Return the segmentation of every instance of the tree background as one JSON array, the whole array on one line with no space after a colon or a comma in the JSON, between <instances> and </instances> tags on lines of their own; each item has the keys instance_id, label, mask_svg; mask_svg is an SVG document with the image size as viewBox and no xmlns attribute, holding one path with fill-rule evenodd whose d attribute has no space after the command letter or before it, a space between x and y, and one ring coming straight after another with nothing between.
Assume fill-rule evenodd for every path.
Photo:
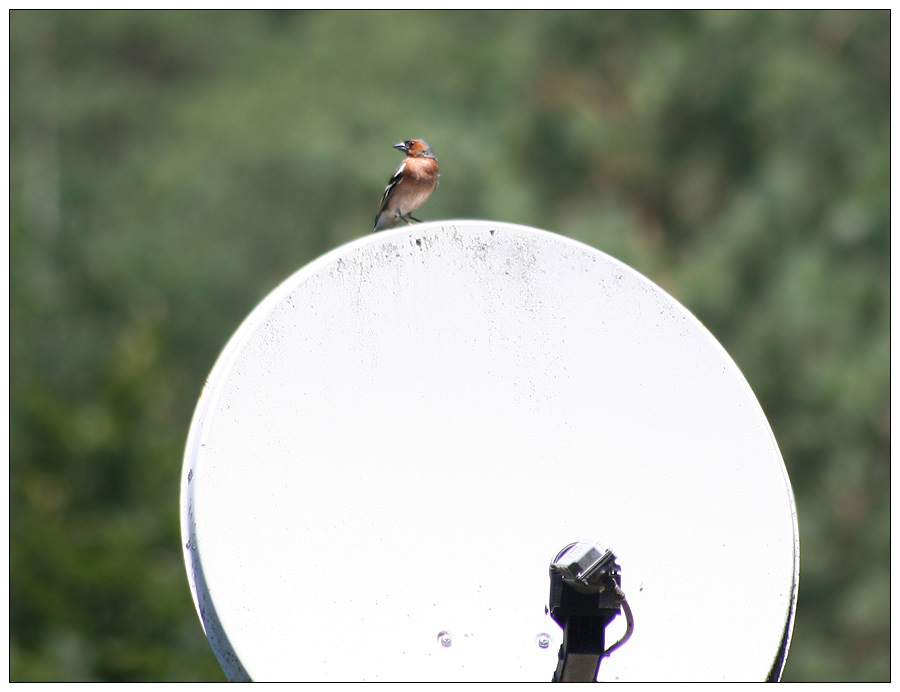
<instances>
[{"instance_id":1,"label":"tree background","mask_svg":"<svg viewBox=\"0 0 900 692\"><path fill-rule=\"evenodd\" d=\"M423 219L486 218L546 228L593 245L629 264L667 290L709 327L747 377L772 425L795 489L801 538L801 576L797 620L784 680L890 680L890 406L889 361L890 141L890 14L886 11L818 12L65 12L11 11L10 22L10 680L223 680L193 608L182 559L178 502L183 447L198 394L221 348L246 314L283 279L318 255L369 232L383 187L400 158L391 144L415 136L428 138L441 161L442 185L421 212Z\"/></svg>"}]
</instances>

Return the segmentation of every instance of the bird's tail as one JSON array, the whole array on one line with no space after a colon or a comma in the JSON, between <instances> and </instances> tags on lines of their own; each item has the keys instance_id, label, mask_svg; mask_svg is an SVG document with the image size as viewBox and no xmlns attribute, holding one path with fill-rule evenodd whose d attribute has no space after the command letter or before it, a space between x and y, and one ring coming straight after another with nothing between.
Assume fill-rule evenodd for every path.
<instances>
[{"instance_id":1,"label":"bird's tail","mask_svg":"<svg viewBox=\"0 0 900 692\"><path fill-rule=\"evenodd\" d=\"M373 231L374 232L390 228L395 225L395 221L387 211L385 211L380 213L376 216Z\"/></svg>"}]
</instances>

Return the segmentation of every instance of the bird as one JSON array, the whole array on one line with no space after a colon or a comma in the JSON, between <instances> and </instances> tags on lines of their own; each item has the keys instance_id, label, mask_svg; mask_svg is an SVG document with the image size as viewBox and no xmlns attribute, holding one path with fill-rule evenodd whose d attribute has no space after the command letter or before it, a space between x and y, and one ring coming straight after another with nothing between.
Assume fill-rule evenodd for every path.
<instances>
[{"instance_id":1,"label":"bird","mask_svg":"<svg viewBox=\"0 0 900 692\"><path fill-rule=\"evenodd\" d=\"M420 221L411 214L426 202L438 184L439 172L437 159L428 143L420 139L410 139L396 144L392 147L404 152L407 156L394 173L385 189L379 210L376 216L373 232L393 227L402 221L408 224L411 220Z\"/></svg>"}]
</instances>

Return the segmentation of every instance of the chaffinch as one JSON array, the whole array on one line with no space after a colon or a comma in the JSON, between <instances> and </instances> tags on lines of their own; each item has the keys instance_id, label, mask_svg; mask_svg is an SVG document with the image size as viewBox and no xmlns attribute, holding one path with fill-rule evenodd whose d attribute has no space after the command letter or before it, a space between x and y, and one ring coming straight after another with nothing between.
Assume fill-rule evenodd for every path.
<instances>
[{"instance_id":1,"label":"chaffinch","mask_svg":"<svg viewBox=\"0 0 900 692\"><path fill-rule=\"evenodd\" d=\"M392 176L384 192L380 208L375 220L373 232L389 228L403 221L409 224L409 220L420 221L410 214L423 205L437 186L439 177L437 159L428 143L419 139L410 139L393 146L404 152L407 156Z\"/></svg>"}]
</instances>

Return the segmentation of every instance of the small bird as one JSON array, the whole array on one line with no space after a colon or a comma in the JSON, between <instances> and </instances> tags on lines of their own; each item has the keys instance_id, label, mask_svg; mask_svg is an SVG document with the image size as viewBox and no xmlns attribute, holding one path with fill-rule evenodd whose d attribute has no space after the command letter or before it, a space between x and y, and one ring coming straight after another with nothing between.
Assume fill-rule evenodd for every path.
<instances>
[{"instance_id":1,"label":"small bird","mask_svg":"<svg viewBox=\"0 0 900 692\"><path fill-rule=\"evenodd\" d=\"M437 159L428 143L420 139L410 139L393 146L406 153L406 157L392 176L384 192L380 208L375 220L374 231L378 231L396 226L400 221L407 223L411 220L420 221L410 214L423 205L437 186L439 175Z\"/></svg>"}]
</instances>

